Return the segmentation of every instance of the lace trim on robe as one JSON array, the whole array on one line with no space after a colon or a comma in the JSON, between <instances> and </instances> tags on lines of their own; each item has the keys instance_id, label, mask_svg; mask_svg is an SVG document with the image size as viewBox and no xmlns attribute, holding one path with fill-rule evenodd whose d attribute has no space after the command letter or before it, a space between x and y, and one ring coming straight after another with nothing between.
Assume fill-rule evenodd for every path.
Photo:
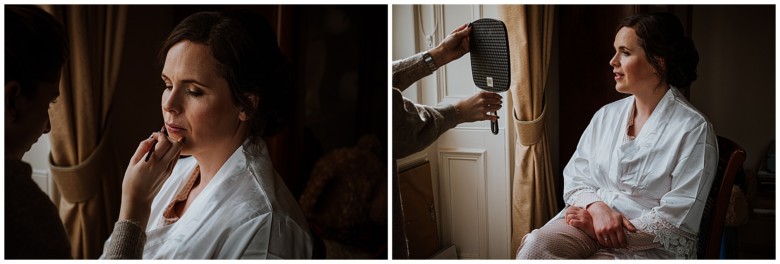
<instances>
[{"instance_id":1,"label":"lace trim on robe","mask_svg":"<svg viewBox=\"0 0 780 264\"><path fill-rule=\"evenodd\" d=\"M583 208L589 204L598 201L600 201L600 197L596 194L596 190L592 189L593 188L582 186L584 187L579 187L569 191L564 194L564 199L568 205L574 205Z\"/></svg>"},{"instance_id":2,"label":"lace trim on robe","mask_svg":"<svg viewBox=\"0 0 780 264\"><path fill-rule=\"evenodd\" d=\"M675 254L677 258L692 259L696 257L697 245L697 239L696 235L682 230L661 218L656 209L650 211L635 219L632 222L637 229L648 233L655 234L654 242L658 242L662 244L665 250L669 251Z\"/></svg>"}]
</instances>

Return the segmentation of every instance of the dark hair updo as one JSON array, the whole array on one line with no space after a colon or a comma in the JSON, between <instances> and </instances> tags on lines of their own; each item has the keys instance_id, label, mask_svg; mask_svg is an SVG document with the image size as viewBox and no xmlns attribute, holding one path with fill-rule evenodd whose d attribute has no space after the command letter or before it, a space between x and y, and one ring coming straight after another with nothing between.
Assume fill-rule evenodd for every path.
<instances>
[{"instance_id":1,"label":"dark hair updo","mask_svg":"<svg viewBox=\"0 0 780 264\"><path fill-rule=\"evenodd\" d=\"M5 10L5 81L17 81L23 86L21 93L29 98L36 94L33 88L33 81L44 81L53 82L69 56L69 48L68 39L63 26L51 15L36 6L16 6L6 5Z\"/></svg>"},{"instance_id":2,"label":"dark hair updo","mask_svg":"<svg viewBox=\"0 0 780 264\"><path fill-rule=\"evenodd\" d=\"M662 73L661 80L665 81L669 84L678 88L685 88L689 87L691 83L697 79L696 67L697 67L699 56L692 40L686 36L682 25L677 17L669 13L646 13L644 14L639 14L623 19L618 28L626 27L634 29L639 39L640 45L644 50L647 58L651 65L657 72ZM659 59L664 59L664 66L660 64Z\"/></svg>"},{"instance_id":3,"label":"dark hair updo","mask_svg":"<svg viewBox=\"0 0 780 264\"><path fill-rule=\"evenodd\" d=\"M274 135L286 122L289 115L292 103L286 103L291 100L290 79L287 62L278 45L275 33L271 26L259 13L243 10L219 12L202 12L191 15L178 24L163 44L159 56L160 64L164 64L167 53L172 46L182 41L186 40L208 46L217 63L216 68L220 75L228 82L235 104L244 108L249 117L250 140L255 141L259 138ZM256 110L246 94L254 95L259 99Z\"/></svg>"}]
</instances>

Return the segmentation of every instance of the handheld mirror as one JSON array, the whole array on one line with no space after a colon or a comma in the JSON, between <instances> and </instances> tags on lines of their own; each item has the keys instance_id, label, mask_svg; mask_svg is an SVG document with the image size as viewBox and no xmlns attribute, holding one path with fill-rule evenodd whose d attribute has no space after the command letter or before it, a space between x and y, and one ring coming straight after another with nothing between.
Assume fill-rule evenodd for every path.
<instances>
[{"instance_id":1,"label":"handheld mirror","mask_svg":"<svg viewBox=\"0 0 780 264\"><path fill-rule=\"evenodd\" d=\"M506 26L502 21L488 18L484 18L472 22L472 28L469 45L470 51L472 75L474 84L481 89L492 92L504 92L508 90L511 82L510 69L510 57ZM498 121L491 121L491 130L493 134L498 134ZM495 111L492 114L497 115Z\"/></svg>"}]
</instances>

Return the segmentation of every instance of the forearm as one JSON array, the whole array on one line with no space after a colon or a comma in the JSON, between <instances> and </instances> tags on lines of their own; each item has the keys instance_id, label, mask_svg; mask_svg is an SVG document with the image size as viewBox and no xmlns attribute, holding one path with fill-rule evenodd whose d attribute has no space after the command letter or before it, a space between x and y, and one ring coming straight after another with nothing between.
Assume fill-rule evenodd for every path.
<instances>
[{"instance_id":1,"label":"forearm","mask_svg":"<svg viewBox=\"0 0 780 264\"><path fill-rule=\"evenodd\" d=\"M116 224L109 240L105 248L104 257L107 259L141 259L143 256L143 251L146 240L146 235L144 229L136 222L128 220L119 220Z\"/></svg>"},{"instance_id":2,"label":"forearm","mask_svg":"<svg viewBox=\"0 0 780 264\"><path fill-rule=\"evenodd\" d=\"M448 105L433 107L417 105L407 99L403 98L399 90L393 89L393 140L394 158L402 158L425 148L437 139L441 134L458 125L458 116L454 106Z\"/></svg>"},{"instance_id":3,"label":"forearm","mask_svg":"<svg viewBox=\"0 0 780 264\"><path fill-rule=\"evenodd\" d=\"M419 53L405 59L394 61L393 64L392 87L397 88L402 91L409 87L412 84L422 78L433 73L423 60L423 53Z\"/></svg>"},{"instance_id":4,"label":"forearm","mask_svg":"<svg viewBox=\"0 0 780 264\"><path fill-rule=\"evenodd\" d=\"M115 224L111 237L107 242L105 246L104 258L109 259L138 259L142 258L143 250L146 240L145 230L148 222L150 211L150 205L143 199L134 198L129 191L123 197L118 220Z\"/></svg>"}]
</instances>

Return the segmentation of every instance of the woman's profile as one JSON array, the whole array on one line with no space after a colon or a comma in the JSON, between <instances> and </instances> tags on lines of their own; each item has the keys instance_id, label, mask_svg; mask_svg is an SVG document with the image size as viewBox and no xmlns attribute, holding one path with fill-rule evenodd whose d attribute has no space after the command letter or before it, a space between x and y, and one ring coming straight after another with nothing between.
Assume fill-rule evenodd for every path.
<instances>
[{"instance_id":1,"label":"woman's profile","mask_svg":"<svg viewBox=\"0 0 780 264\"><path fill-rule=\"evenodd\" d=\"M609 60L617 92L631 95L601 108L593 117L581 137L574 154L564 170L564 185L563 196L567 207L542 227L531 232L524 237L516 257L521 259L557 258L632 259L695 258L698 233L706 198L710 189L717 164L718 150L715 133L709 120L689 102L678 89L688 87L697 77L698 54L692 41L685 35L682 25L675 16L667 13L650 13L631 16L621 21L614 42L615 55Z\"/></svg>"}]
</instances>

